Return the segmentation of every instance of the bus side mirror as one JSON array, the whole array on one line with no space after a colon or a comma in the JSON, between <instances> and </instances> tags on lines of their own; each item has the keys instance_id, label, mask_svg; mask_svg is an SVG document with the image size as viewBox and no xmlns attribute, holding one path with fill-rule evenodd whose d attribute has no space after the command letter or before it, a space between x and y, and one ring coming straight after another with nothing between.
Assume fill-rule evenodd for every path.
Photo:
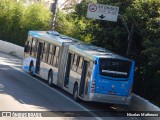
<instances>
[{"instance_id":1,"label":"bus side mirror","mask_svg":"<svg viewBox=\"0 0 160 120\"><path fill-rule=\"evenodd\" d=\"M97 63L96 59L94 62L95 66Z\"/></svg>"},{"instance_id":2,"label":"bus side mirror","mask_svg":"<svg viewBox=\"0 0 160 120\"><path fill-rule=\"evenodd\" d=\"M29 52L29 43L30 42L26 41L24 49L24 52Z\"/></svg>"},{"instance_id":3,"label":"bus side mirror","mask_svg":"<svg viewBox=\"0 0 160 120\"><path fill-rule=\"evenodd\" d=\"M28 52L28 49L27 51L28 47L29 46L25 45L24 50L24 52Z\"/></svg>"}]
</instances>

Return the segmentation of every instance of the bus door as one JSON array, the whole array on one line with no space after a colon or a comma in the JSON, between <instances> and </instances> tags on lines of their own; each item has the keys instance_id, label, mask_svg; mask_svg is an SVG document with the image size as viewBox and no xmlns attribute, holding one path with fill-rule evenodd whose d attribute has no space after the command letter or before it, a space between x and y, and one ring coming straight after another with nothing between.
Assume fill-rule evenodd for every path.
<instances>
[{"instance_id":1,"label":"bus door","mask_svg":"<svg viewBox=\"0 0 160 120\"><path fill-rule=\"evenodd\" d=\"M80 83L79 96L81 96L83 98L84 97L84 93L85 89L88 89L84 86L86 86L86 81L87 83L86 77L88 68L88 64L89 62L85 60L84 60L82 68L81 80ZM86 93L86 92L85 91L85 93Z\"/></svg>"},{"instance_id":2,"label":"bus door","mask_svg":"<svg viewBox=\"0 0 160 120\"><path fill-rule=\"evenodd\" d=\"M40 68L40 63L42 51L43 47L43 43L39 42L38 47L37 55L36 66L36 73L39 74Z\"/></svg>"},{"instance_id":3,"label":"bus door","mask_svg":"<svg viewBox=\"0 0 160 120\"><path fill-rule=\"evenodd\" d=\"M68 87L69 80L70 72L71 64L71 60L72 54L70 53L69 52L68 57L66 69L65 76L64 86L67 87Z\"/></svg>"}]
</instances>

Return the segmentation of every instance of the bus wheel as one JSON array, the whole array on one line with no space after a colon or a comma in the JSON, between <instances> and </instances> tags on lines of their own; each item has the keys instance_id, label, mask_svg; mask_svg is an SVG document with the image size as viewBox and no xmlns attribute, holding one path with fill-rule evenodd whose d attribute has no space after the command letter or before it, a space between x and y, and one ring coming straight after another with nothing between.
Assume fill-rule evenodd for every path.
<instances>
[{"instance_id":1,"label":"bus wheel","mask_svg":"<svg viewBox=\"0 0 160 120\"><path fill-rule=\"evenodd\" d=\"M51 72L49 72L48 79L48 85L51 86L52 86L53 78L53 73Z\"/></svg>"},{"instance_id":2,"label":"bus wheel","mask_svg":"<svg viewBox=\"0 0 160 120\"><path fill-rule=\"evenodd\" d=\"M73 94L73 98L77 103L79 101L78 96L78 85L75 85L74 88Z\"/></svg>"},{"instance_id":3,"label":"bus wheel","mask_svg":"<svg viewBox=\"0 0 160 120\"><path fill-rule=\"evenodd\" d=\"M34 66L32 62L30 65L30 66L29 70L31 75L34 76L33 70L34 72Z\"/></svg>"}]
</instances>

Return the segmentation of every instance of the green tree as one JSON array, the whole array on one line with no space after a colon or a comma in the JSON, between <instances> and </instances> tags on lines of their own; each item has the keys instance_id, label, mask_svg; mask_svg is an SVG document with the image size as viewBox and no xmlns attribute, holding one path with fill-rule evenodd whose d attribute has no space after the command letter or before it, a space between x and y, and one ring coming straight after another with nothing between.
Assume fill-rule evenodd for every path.
<instances>
[{"instance_id":1,"label":"green tree","mask_svg":"<svg viewBox=\"0 0 160 120\"><path fill-rule=\"evenodd\" d=\"M0 39L7 41L23 46L27 37L27 34L29 30L48 30L49 28L51 18L51 14L49 10L42 4L34 4L28 5L26 6L23 1L19 2L17 2L6 0L1 0L0 5Z\"/></svg>"},{"instance_id":2,"label":"green tree","mask_svg":"<svg viewBox=\"0 0 160 120\"><path fill-rule=\"evenodd\" d=\"M111 5L120 7L119 13L123 16L130 31L132 30L133 35L131 45L131 49L129 58L134 59L136 62L135 77L134 92L139 95L146 98L155 103L159 105L160 97L159 93L160 91L159 86L160 88L160 27L159 29L160 21L160 1L158 0L100 0L82 0L81 3L76 5L74 10L69 13L65 13L64 20L65 18L64 27L66 22L68 25L72 23L72 24L69 28L70 32L69 36L70 35L76 38L96 45L102 47L104 47L121 55L125 56L126 54L128 43L127 38L128 40L128 33L125 27L121 18L119 16L117 22L113 22L90 19L86 18L86 15L88 3L97 3ZM62 32L65 34L67 29ZM62 27L58 27L57 30L58 30ZM59 23L62 21L56 21Z\"/></svg>"},{"instance_id":3,"label":"green tree","mask_svg":"<svg viewBox=\"0 0 160 120\"><path fill-rule=\"evenodd\" d=\"M136 51L137 69L136 74L137 79L136 80L137 89L135 89L136 93L137 93L146 98L147 98L153 102L160 105L158 101L160 100L160 95L156 93L160 92L159 88L160 80L160 74L159 70L160 66L160 53L159 55L160 47L160 31L159 27L160 19L160 1L158 0L145 0L147 1L141 0L135 0L130 8L126 9L129 11L126 14L128 18L127 18L130 23L134 24L135 28L135 37L133 45L134 45L133 50Z\"/></svg>"},{"instance_id":4,"label":"green tree","mask_svg":"<svg viewBox=\"0 0 160 120\"><path fill-rule=\"evenodd\" d=\"M64 35L72 36L72 34L74 30L75 26L74 21L71 16L70 18L68 14L66 14L60 10L58 10L57 15L55 27L55 30L59 31L61 34L66 34Z\"/></svg>"}]
</instances>

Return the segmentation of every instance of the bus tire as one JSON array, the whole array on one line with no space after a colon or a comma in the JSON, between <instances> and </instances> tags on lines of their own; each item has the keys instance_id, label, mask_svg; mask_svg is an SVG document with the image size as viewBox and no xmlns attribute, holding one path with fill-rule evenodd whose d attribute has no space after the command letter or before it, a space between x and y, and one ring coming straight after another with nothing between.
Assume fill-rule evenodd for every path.
<instances>
[{"instance_id":1,"label":"bus tire","mask_svg":"<svg viewBox=\"0 0 160 120\"><path fill-rule=\"evenodd\" d=\"M52 81L53 83L53 73L54 72L50 71L48 77L48 84L49 86L53 86Z\"/></svg>"},{"instance_id":2,"label":"bus tire","mask_svg":"<svg viewBox=\"0 0 160 120\"><path fill-rule=\"evenodd\" d=\"M73 93L73 97L74 101L78 102L79 101L78 94L78 85L75 85L74 88Z\"/></svg>"},{"instance_id":3,"label":"bus tire","mask_svg":"<svg viewBox=\"0 0 160 120\"><path fill-rule=\"evenodd\" d=\"M31 62L29 70L31 76L34 76L33 70L34 72L34 67L33 62Z\"/></svg>"}]
</instances>

